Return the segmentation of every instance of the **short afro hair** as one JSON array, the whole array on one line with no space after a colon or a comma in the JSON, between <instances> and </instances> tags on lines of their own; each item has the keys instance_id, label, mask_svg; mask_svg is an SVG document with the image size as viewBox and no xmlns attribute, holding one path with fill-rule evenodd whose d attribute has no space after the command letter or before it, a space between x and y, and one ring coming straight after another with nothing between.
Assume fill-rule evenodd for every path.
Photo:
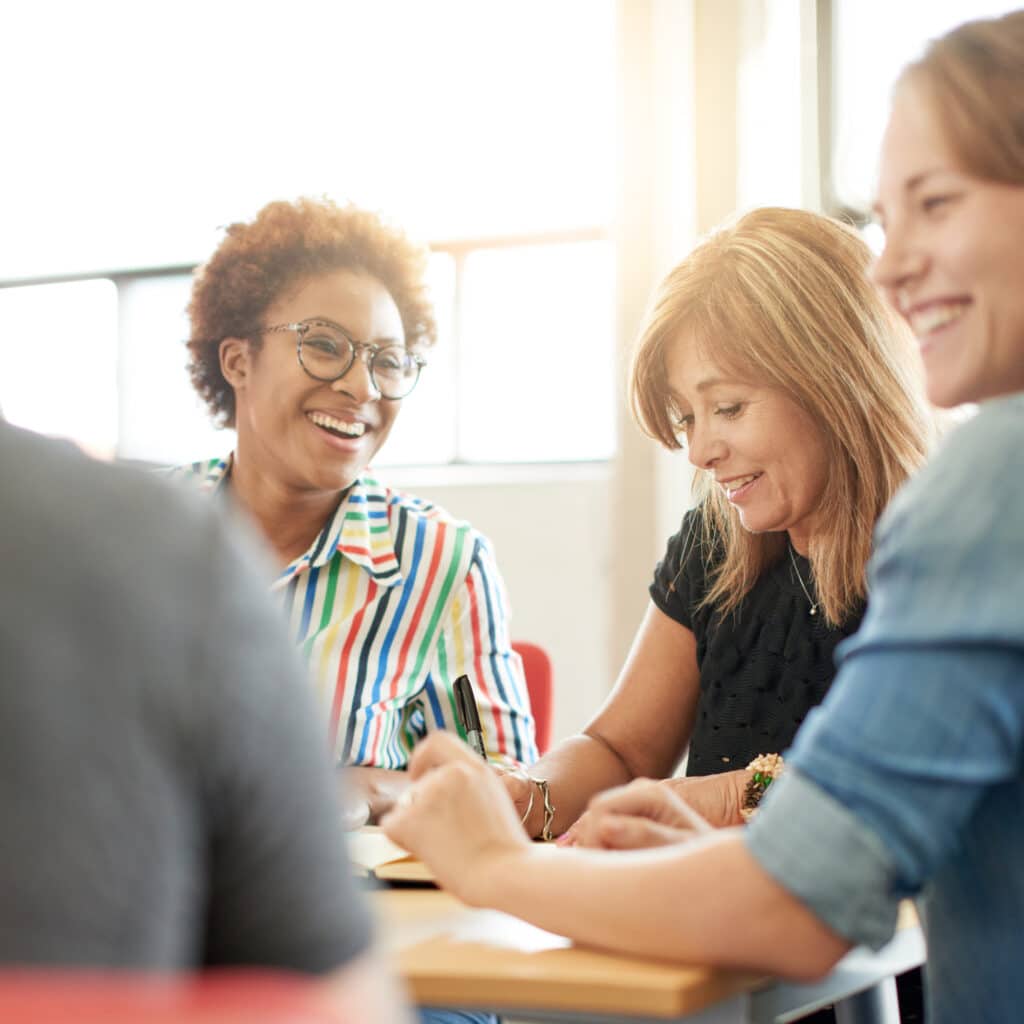
<instances>
[{"instance_id":1,"label":"short afro hair","mask_svg":"<svg viewBox=\"0 0 1024 1024\"><path fill-rule=\"evenodd\" d=\"M407 348L431 346L436 340L436 328L425 280L428 252L375 214L349 205L341 206L328 199L301 198L293 202L277 201L265 205L251 222L231 223L222 242L208 261L197 270L187 311L190 320L189 371L192 382L219 426L235 425L235 394L220 369L219 345L227 337L249 338L256 347L262 343L256 332L267 309L292 287L309 278L341 270L363 272L382 282L400 311Z\"/></svg>"}]
</instances>

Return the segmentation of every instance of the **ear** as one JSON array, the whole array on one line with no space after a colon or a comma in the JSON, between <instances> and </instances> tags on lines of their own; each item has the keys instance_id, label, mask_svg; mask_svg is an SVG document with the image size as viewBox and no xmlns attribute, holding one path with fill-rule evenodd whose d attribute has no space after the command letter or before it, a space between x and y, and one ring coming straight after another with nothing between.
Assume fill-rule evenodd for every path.
<instances>
[{"instance_id":1,"label":"ear","mask_svg":"<svg viewBox=\"0 0 1024 1024\"><path fill-rule=\"evenodd\" d=\"M234 337L227 337L219 344L219 358L221 371L225 379L236 391L245 386L250 374L252 365L252 352L248 340Z\"/></svg>"}]
</instances>

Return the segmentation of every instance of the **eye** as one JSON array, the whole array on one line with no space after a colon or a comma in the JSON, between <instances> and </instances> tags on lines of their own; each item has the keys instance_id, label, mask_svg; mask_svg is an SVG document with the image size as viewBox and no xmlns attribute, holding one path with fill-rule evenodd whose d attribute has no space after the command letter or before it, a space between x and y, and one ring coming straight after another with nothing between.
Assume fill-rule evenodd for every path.
<instances>
[{"instance_id":1,"label":"eye","mask_svg":"<svg viewBox=\"0 0 1024 1024\"><path fill-rule=\"evenodd\" d=\"M931 213L940 211L954 201L958 197L954 194L935 194L924 196L921 200L921 209L926 213Z\"/></svg>"},{"instance_id":2,"label":"eye","mask_svg":"<svg viewBox=\"0 0 1024 1024\"><path fill-rule=\"evenodd\" d=\"M671 416L672 428L674 433L679 434L688 435L693 426L694 418L692 414L682 414L674 411Z\"/></svg>"},{"instance_id":3,"label":"eye","mask_svg":"<svg viewBox=\"0 0 1024 1024\"><path fill-rule=\"evenodd\" d=\"M391 375L400 375L410 372L413 364L410 356L404 349L397 347L389 347L378 350L375 354L373 362L375 372Z\"/></svg>"},{"instance_id":4,"label":"eye","mask_svg":"<svg viewBox=\"0 0 1024 1024\"><path fill-rule=\"evenodd\" d=\"M743 408L742 403L736 403L731 405L722 405L715 407L714 411L716 415L722 416L728 419L734 418L739 415Z\"/></svg>"},{"instance_id":5,"label":"eye","mask_svg":"<svg viewBox=\"0 0 1024 1024\"><path fill-rule=\"evenodd\" d=\"M335 356L339 355L339 346L337 341L329 335L319 330L314 329L314 331L307 334L303 340L303 347L308 350L312 350L324 355Z\"/></svg>"}]
</instances>

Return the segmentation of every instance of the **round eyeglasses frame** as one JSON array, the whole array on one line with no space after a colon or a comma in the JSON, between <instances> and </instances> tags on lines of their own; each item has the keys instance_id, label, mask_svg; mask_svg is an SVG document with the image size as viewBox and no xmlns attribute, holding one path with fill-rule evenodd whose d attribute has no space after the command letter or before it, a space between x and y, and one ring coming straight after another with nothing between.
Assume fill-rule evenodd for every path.
<instances>
[{"instance_id":1,"label":"round eyeglasses frame","mask_svg":"<svg viewBox=\"0 0 1024 1024\"><path fill-rule=\"evenodd\" d=\"M385 394L377 379L374 365L377 355L385 349L403 347L395 345L381 347L370 343L356 341L344 328L334 322L321 319L311 319L298 322L266 326L258 329L260 333L292 331L296 333L296 351L298 363L306 374L313 379L321 382L332 383L343 378L353 366L357 358L361 358L367 368L373 387L383 400L398 401L408 396L417 384L423 367L427 365L423 357L416 353L407 353L416 370L408 387L399 394ZM325 377L312 372L303 360L302 349L306 333L314 326L326 326L340 334L349 347L349 359L337 374Z\"/></svg>"}]
</instances>

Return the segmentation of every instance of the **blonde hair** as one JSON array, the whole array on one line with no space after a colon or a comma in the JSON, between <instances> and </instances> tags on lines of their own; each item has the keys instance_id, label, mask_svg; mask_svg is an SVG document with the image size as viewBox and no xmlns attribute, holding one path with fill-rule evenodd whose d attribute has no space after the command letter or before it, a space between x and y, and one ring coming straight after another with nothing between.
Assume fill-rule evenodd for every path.
<instances>
[{"instance_id":1,"label":"blonde hair","mask_svg":"<svg viewBox=\"0 0 1024 1024\"><path fill-rule=\"evenodd\" d=\"M671 450L681 448L666 362L668 350L688 337L722 370L785 393L811 416L824 438L831 472L817 512L822 528L811 537L809 554L821 607L831 624L843 623L866 594L865 573L875 521L897 489L924 459L931 434L921 387L919 362L910 333L891 313L866 276L871 254L854 230L822 216L798 210L767 208L753 211L708 237L668 274L655 293L637 343L630 378L630 405L643 430ZM761 574L784 554L788 538L784 531L757 535L747 532L708 472L697 470L693 487L704 513L703 552L712 576L705 602L723 614L735 610ZM717 547L722 558L716 567L709 564Z\"/></svg>"},{"instance_id":2,"label":"blonde hair","mask_svg":"<svg viewBox=\"0 0 1024 1024\"><path fill-rule=\"evenodd\" d=\"M906 86L922 89L953 152L965 170L978 178L1018 186L1024 184L1024 10L1018 10L999 18L970 21L930 43L921 59L907 66L898 80L897 91Z\"/></svg>"}]
</instances>

